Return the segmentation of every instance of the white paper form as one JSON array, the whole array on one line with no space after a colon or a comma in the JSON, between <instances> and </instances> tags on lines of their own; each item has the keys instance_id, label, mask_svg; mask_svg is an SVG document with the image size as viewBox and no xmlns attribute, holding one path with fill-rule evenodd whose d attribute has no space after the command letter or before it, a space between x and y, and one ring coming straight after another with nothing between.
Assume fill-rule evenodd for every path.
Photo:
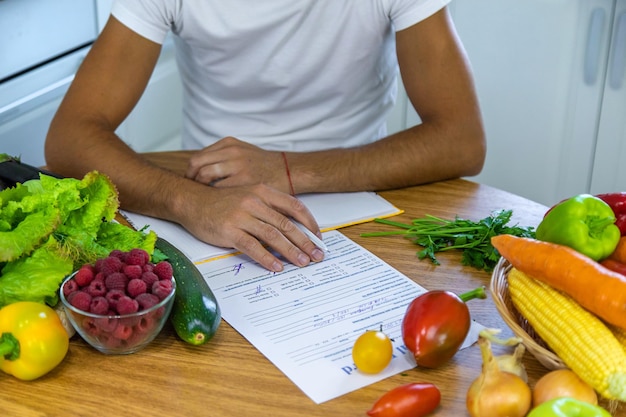
<instances>
[{"instance_id":1,"label":"white paper form","mask_svg":"<svg viewBox=\"0 0 626 417\"><path fill-rule=\"evenodd\" d=\"M426 290L339 232L324 232L324 240L330 251L324 261L300 269L288 263L281 273L270 272L243 255L228 257L197 264L199 268L218 300L225 320L247 339L316 403L321 403L390 376L415 367L414 359L402 344L401 323L408 304ZM357 337L367 330L381 329L394 340L394 357L387 369L376 375L364 374L357 370L351 358L351 349ZM476 341L478 332L482 326L473 323L473 330L466 340L464 347Z\"/></svg>"}]
</instances>

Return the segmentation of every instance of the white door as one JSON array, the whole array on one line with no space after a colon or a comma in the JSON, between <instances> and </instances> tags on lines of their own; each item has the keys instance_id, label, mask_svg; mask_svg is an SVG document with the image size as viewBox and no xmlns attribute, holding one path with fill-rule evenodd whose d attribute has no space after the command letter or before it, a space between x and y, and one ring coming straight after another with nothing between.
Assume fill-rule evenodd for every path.
<instances>
[{"instance_id":1,"label":"white door","mask_svg":"<svg viewBox=\"0 0 626 417\"><path fill-rule=\"evenodd\" d=\"M507 190L548 205L564 197L588 190L595 146L596 131L603 88L602 78L605 71L609 37L608 22L613 10L614 0L457 0L450 5L453 17L472 64L485 123L488 145L487 161L482 173L472 179Z\"/></svg>"},{"instance_id":2,"label":"white door","mask_svg":"<svg viewBox=\"0 0 626 417\"><path fill-rule=\"evenodd\" d=\"M612 34L600 121L598 129L598 138L592 176L591 193L600 193L620 191L626 191L626 0L618 0L612 27Z\"/></svg>"}]
</instances>

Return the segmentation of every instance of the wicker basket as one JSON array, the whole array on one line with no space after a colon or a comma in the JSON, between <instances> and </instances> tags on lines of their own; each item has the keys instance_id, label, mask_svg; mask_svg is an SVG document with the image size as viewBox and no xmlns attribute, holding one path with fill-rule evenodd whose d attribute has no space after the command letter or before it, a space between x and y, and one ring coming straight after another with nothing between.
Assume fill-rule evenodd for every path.
<instances>
[{"instance_id":1,"label":"wicker basket","mask_svg":"<svg viewBox=\"0 0 626 417\"><path fill-rule=\"evenodd\" d=\"M550 350L542 339L537 335L532 327L522 315L517 310L514 306L509 296L507 276L512 266L502 257L495 267L492 276L490 284L490 291L497 309L503 319L517 337L521 338L527 350L543 365L550 370L558 369L567 367L555 353Z\"/></svg>"}]
</instances>

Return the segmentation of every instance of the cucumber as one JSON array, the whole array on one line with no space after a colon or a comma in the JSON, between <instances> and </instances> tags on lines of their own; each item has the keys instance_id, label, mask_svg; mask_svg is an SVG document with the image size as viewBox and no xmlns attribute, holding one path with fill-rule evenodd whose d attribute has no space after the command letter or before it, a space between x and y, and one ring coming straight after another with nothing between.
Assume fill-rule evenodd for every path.
<instances>
[{"instance_id":1,"label":"cucumber","mask_svg":"<svg viewBox=\"0 0 626 417\"><path fill-rule=\"evenodd\" d=\"M221 312L217 301L212 291L195 265L177 248L163 238L158 237L155 248L161 251L173 268L173 274L176 281L176 291L174 303L170 317L170 321L179 337L184 341L193 345L201 345L209 341L215 334L221 322Z\"/></svg>"}]
</instances>

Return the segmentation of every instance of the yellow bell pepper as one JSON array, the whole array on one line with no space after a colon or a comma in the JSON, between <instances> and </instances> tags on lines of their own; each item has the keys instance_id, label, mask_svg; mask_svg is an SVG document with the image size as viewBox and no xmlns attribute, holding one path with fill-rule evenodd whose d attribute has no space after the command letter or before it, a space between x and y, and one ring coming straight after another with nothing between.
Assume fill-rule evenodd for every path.
<instances>
[{"instance_id":1,"label":"yellow bell pepper","mask_svg":"<svg viewBox=\"0 0 626 417\"><path fill-rule=\"evenodd\" d=\"M69 347L69 336L56 312L48 306L37 302L24 301L10 304L0 308L0 370L12 375L21 380L33 380L44 375L53 369L64 359Z\"/></svg>"}]
</instances>

